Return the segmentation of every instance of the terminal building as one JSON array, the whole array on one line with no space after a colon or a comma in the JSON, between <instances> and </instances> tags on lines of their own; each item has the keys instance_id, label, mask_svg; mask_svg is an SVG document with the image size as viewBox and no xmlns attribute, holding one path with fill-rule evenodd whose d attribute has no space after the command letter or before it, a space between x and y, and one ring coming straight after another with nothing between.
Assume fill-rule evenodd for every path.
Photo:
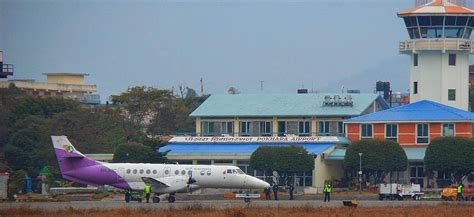
<instances>
[{"instance_id":1,"label":"terminal building","mask_svg":"<svg viewBox=\"0 0 474 217\"><path fill-rule=\"evenodd\" d=\"M343 176L342 161L324 160L337 148L346 147L350 142L345 136L344 120L358 116L384 110L390 108L379 94L355 94L351 95L325 94L318 94L247 94L225 95L212 95L190 115L196 119L196 137L176 137L170 140L170 144L164 147L159 151L169 151L167 158L183 164L201 164L234 165L238 166L248 174L267 180L272 175L249 167L249 160L252 153L260 146L282 146L295 145L304 147L315 158L315 170L295 175L295 185L305 187L305 191L309 192L317 190L323 186L324 181L338 179Z\"/></svg>"}]
</instances>

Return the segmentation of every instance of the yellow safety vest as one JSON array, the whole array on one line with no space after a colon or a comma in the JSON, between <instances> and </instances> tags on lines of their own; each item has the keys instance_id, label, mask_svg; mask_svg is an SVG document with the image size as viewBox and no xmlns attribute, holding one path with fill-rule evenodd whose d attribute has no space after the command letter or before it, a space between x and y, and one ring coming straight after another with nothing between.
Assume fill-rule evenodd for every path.
<instances>
[{"instance_id":1,"label":"yellow safety vest","mask_svg":"<svg viewBox=\"0 0 474 217\"><path fill-rule=\"evenodd\" d=\"M332 191L332 186L330 185L325 185L323 191L325 193L331 193Z\"/></svg>"},{"instance_id":2,"label":"yellow safety vest","mask_svg":"<svg viewBox=\"0 0 474 217\"><path fill-rule=\"evenodd\" d=\"M462 193L462 190L463 186L462 185L458 185L457 189L457 193Z\"/></svg>"},{"instance_id":3,"label":"yellow safety vest","mask_svg":"<svg viewBox=\"0 0 474 217\"><path fill-rule=\"evenodd\" d=\"M150 193L151 187L148 185L146 185L144 191L145 189L145 193L148 193L146 194Z\"/></svg>"}]
</instances>

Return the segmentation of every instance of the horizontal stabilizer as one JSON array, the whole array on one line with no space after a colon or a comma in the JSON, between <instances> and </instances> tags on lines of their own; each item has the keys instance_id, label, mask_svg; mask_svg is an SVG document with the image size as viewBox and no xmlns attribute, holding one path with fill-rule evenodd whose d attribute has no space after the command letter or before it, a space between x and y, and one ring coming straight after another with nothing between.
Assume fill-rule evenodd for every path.
<instances>
[{"instance_id":1,"label":"horizontal stabilizer","mask_svg":"<svg viewBox=\"0 0 474 217\"><path fill-rule=\"evenodd\" d=\"M142 181L151 186L164 187L170 187L170 184L167 183L162 180L149 177L141 177Z\"/></svg>"}]
</instances>

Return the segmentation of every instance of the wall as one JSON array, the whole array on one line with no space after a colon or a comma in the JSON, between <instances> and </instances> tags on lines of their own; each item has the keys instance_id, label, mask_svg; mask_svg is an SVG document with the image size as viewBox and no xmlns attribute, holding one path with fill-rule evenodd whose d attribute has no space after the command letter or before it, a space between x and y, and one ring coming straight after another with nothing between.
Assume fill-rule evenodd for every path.
<instances>
[{"instance_id":1,"label":"wall","mask_svg":"<svg viewBox=\"0 0 474 217\"><path fill-rule=\"evenodd\" d=\"M411 53L410 96L411 102L415 102L421 100L429 100L440 103L467 111L469 99L468 97L469 89L469 54L465 52L456 52L456 66L449 66L449 52L444 53L431 51L433 52L422 52L418 53L418 66L414 66L413 61L414 57ZM448 101L448 89L456 89L456 101ZM414 94L413 90L414 88L413 82L418 81L418 94Z\"/></svg>"},{"instance_id":2,"label":"wall","mask_svg":"<svg viewBox=\"0 0 474 217\"><path fill-rule=\"evenodd\" d=\"M420 145L428 145L426 144L416 144L416 138L417 134L416 123L398 123L398 143L403 146ZM472 138L472 123L455 123L455 136L463 137L468 138ZM354 142L360 140L360 124L356 123L348 123L347 126L347 130L346 135L350 141ZM442 123L429 123L429 141L442 136ZM385 139L385 124L381 123L373 124L373 139Z\"/></svg>"},{"instance_id":3,"label":"wall","mask_svg":"<svg viewBox=\"0 0 474 217\"><path fill-rule=\"evenodd\" d=\"M82 85L85 83L84 79L84 75L47 75L47 81L48 83L65 84L69 84Z\"/></svg>"}]
</instances>

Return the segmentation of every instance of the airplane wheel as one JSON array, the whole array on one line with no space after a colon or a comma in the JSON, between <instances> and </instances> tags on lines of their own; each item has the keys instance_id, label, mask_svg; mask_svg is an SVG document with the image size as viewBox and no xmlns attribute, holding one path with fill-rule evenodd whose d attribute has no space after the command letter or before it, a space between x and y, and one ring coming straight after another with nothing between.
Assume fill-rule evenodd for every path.
<instances>
[{"instance_id":1,"label":"airplane wheel","mask_svg":"<svg viewBox=\"0 0 474 217\"><path fill-rule=\"evenodd\" d=\"M160 202L160 198L157 196L152 198L153 203L159 203Z\"/></svg>"},{"instance_id":2,"label":"airplane wheel","mask_svg":"<svg viewBox=\"0 0 474 217\"><path fill-rule=\"evenodd\" d=\"M176 200L177 199L173 196L170 196L168 199L169 204L170 203L174 203Z\"/></svg>"}]
</instances>

